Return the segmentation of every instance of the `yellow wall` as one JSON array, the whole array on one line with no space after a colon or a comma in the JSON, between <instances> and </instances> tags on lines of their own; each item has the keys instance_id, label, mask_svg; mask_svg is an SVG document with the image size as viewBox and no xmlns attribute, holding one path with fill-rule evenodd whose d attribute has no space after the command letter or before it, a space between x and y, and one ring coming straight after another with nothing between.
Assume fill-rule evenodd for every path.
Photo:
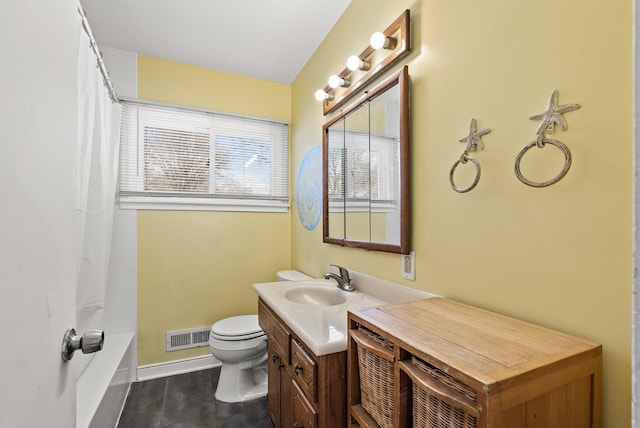
<instances>
[{"instance_id":1,"label":"yellow wall","mask_svg":"<svg viewBox=\"0 0 640 428\"><path fill-rule=\"evenodd\" d=\"M201 108L224 112L274 119L288 122L291 118L291 86L247 77L147 56L139 55L138 60L138 98Z\"/></svg>"},{"instance_id":2,"label":"yellow wall","mask_svg":"<svg viewBox=\"0 0 640 428\"><path fill-rule=\"evenodd\" d=\"M274 281L277 270L290 268L290 213L258 213L182 211L138 211L138 363L142 365L208 354L208 347L165 353L165 331L208 326L217 320L230 316L257 312L257 296L251 287L254 282ZM138 98L287 121L290 121L290 86L230 74L144 56L138 58Z\"/></svg>"},{"instance_id":3,"label":"yellow wall","mask_svg":"<svg viewBox=\"0 0 640 428\"><path fill-rule=\"evenodd\" d=\"M630 426L631 388L632 178L632 3L627 1L544 0L533 2L514 1L354 0L292 85L292 113L293 171L295 175L308 148L321 144L322 108L313 98L314 90L324 86L327 76L343 70L345 58L364 49L372 32L385 28L408 7L411 11L413 51L406 60L411 77L412 247L416 252L416 282L406 281L400 277L400 256L323 244L321 227L307 232L292 214L292 261L295 268L320 276L329 262L601 342L604 352L604 427ZM514 158L523 146L533 140L538 123L527 118L544 110L552 90L558 88L560 104L579 103L583 108L565 115L569 125L567 132L556 131L554 137L570 146L574 162L567 176L556 185L539 190L520 184L513 172ZM467 135L470 119L477 118L479 128L490 128L493 132L484 137L485 149L474 154L482 165L482 176L477 188L466 194L458 194L449 187L448 172L465 147L458 140ZM550 147L541 152L551 160L554 153Z\"/></svg>"}]
</instances>

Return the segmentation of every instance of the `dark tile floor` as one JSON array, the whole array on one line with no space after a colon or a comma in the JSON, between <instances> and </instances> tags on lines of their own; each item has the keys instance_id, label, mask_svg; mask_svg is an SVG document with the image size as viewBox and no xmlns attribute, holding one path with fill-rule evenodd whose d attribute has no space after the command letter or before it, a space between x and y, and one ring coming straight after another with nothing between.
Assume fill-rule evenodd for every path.
<instances>
[{"instance_id":1,"label":"dark tile floor","mask_svg":"<svg viewBox=\"0 0 640 428\"><path fill-rule=\"evenodd\" d=\"M117 428L268 428L268 422L266 397L242 403L226 403L216 400L214 396L220 369L216 368L196 372L135 383L131 385L131 390Z\"/></svg>"}]
</instances>

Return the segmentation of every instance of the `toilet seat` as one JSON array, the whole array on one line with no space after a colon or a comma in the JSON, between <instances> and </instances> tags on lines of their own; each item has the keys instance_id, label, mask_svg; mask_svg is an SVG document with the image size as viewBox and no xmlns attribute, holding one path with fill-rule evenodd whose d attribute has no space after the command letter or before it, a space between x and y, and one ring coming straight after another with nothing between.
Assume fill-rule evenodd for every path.
<instances>
[{"instance_id":1,"label":"toilet seat","mask_svg":"<svg viewBox=\"0 0 640 428\"><path fill-rule=\"evenodd\" d=\"M239 341L248 340L261 337L265 335L264 332L258 332L253 334L247 335L235 336L231 336L219 335L212 332L211 331L210 336L210 337L220 341Z\"/></svg>"},{"instance_id":2,"label":"toilet seat","mask_svg":"<svg viewBox=\"0 0 640 428\"><path fill-rule=\"evenodd\" d=\"M230 341L247 340L263 336L264 334L259 325L257 315L243 315L223 319L213 324L210 331L211 337L224 341Z\"/></svg>"}]
</instances>

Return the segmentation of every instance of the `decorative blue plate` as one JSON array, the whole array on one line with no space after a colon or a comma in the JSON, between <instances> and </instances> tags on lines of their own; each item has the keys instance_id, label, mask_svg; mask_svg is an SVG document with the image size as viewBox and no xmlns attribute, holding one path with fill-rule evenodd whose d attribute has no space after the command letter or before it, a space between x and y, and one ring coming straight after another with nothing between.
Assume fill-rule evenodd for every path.
<instances>
[{"instance_id":1,"label":"decorative blue plate","mask_svg":"<svg viewBox=\"0 0 640 428\"><path fill-rule=\"evenodd\" d=\"M299 171L297 183L297 204L299 219L303 226L308 230L313 230L317 225L320 219L322 212L322 174L321 167L322 163L321 156L321 146L314 146L306 154L303 160Z\"/></svg>"}]
</instances>

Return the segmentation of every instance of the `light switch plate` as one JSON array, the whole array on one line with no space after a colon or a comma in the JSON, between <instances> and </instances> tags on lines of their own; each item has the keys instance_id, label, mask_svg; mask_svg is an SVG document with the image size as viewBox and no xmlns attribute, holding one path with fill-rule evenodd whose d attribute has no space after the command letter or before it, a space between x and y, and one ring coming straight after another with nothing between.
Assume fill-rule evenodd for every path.
<instances>
[{"instance_id":1,"label":"light switch plate","mask_svg":"<svg viewBox=\"0 0 640 428\"><path fill-rule=\"evenodd\" d=\"M402 255L402 263L401 272L403 278L411 280L415 280L415 251L411 251L409 255Z\"/></svg>"}]
</instances>

